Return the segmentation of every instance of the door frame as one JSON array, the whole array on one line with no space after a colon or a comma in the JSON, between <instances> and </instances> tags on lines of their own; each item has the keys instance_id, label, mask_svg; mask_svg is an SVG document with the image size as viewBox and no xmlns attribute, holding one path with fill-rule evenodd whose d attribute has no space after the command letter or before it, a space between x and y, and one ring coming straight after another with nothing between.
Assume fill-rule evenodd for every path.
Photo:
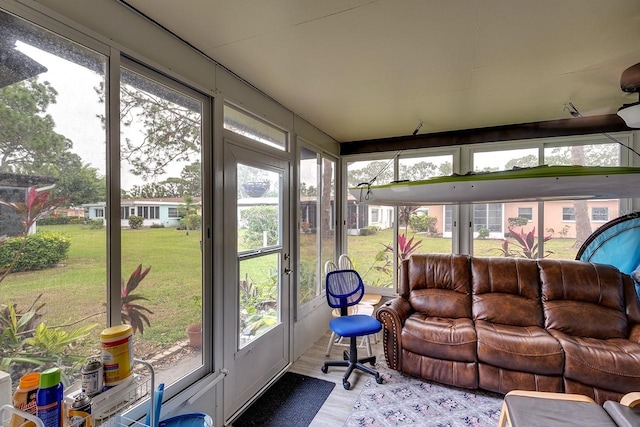
<instances>
[{"instance_id":1,"label":"door frame","mask_svg":"<svg viewBox=\"0 0 640 427\"><path fill-rule=\"evenodd\" d=\"M291 254L291 161L285 158L269 154L240 143L245 138L235 136L224 138L224 182L223 186L224 216L224 245L223 256L224 262L223 327L223 363L229 374L224 382L224 418L226 423L232 420L258 396L262 390L283 373L292 362L292 282L293 274L284 274L285 268L291 270L294 264ZM266 253L280 253L279 265L280 287L278 294L279 322L272 329L239 349L238 309L239 305L238 293L239 267L237 245L238 238L237 191L237 167L239 163L280 173L282 177L280 201L281 207L280 229L281 234L280 249ZM255 254L251 254L244 259L260 256L260 250ZM268 357L259 357L261 352L267 351Z\"/></svg>"}]
</instances>

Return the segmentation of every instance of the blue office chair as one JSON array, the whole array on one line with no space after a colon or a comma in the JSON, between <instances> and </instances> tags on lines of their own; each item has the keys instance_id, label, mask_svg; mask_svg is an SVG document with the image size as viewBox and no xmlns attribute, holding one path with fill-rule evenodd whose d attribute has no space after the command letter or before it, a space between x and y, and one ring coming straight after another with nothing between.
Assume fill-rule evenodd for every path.
<instances>
[{"instance_id":1,"label":"blue office chair","mask_svg":"<svg viewBox=\"0 0 640 427\"><path fill-rule=\"evenodd\" d=\"M350 339L349 351L344 352L342 361L326 361L321 369L323 373L328 373L328 366L343 366L348 368L343 377L343 387L348 391L351 385L348 379L354 369L361 370L374 376L378 384L382 384L383 380L378 372L364 365L366 362L375 365L376 357L372 356L358 359L357 352L357 338L379 332L382 327L380 321L369 315L348 315L348 307L357 305L364 295L364 284L359 274L354 270L338 270L329 272L326 276L326 293L328 305L332 308L339 308L342 316L331 319L329 327L337 335Z\"/></svg>"}]
</instances>

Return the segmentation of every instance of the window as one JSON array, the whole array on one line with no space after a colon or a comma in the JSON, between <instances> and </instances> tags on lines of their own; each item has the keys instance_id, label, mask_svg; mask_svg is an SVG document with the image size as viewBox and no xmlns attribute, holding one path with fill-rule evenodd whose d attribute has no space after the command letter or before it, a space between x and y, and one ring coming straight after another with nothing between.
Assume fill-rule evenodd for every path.
<instances>
[{"instance_id":1,"label":"window","mask_svg":"<svg viewBox=\"0 0 640 427\"><path fill-rule=\"evenodd\" d=\"M120 211L121 211L120 219L128 219L130 215L129 212L130 212L129 207L125 206L126 207L121 207Z\"/></svg>"},{"instance_id":2,"label":"window","mask_svg":"<svg viewBox=\"0 0 640 427\"><path fill-rule=\"evenodd\" d=\"M302 147L300 151L300 172L299 183L300 193L299 228L298 232L300 257L299 264L299 278L298 305L302 306L318 297L324 289L324 266L327 260L335 260L335 231L334 227L335 219L334 205L335 187L335 161L325 157L310 148Z\"/></svg>"},{"instance_id":3,"label":"window","mask_svg":"<svg viewBox=\"0 0 640 427\"><path fill-rule=\"evenodd\" d=\"M159 219L160 217L160 207L158 206L138 206L137 209L137 216L143 217L145 219Z\"/></svg>"},{"instance_id":4,"label":"window","mask_svg":"<svg viewBox=\"0 0 640 427\"><path fill-rule=\"evenodd\" d=\"M0 121L2 129L0 152L3 172L0 176L0 199L20 204L49 197L44 205L57 208L83 207L90 218L105 219L105 205L95 208L97 201L105 202L107 169L106 150L107 133L102 121L108 111L97 91L106 85L107 56L97 51L99 45L91 49L0 11L1 47ZM64 266L52 268L48 265L40 265L15 274L10 269L1 280L0 304L22 315L35 308L37 324L45 324L46 336L53 337L75 333L82 338L70 346L48 347L45 351L27 355L36 360L41 370L57 365L65 378L73 378L77 373L77 362L96 352L100 348L99 333L106 325L107 234L102 224L85 225L79 222L61 225L51 225L38 221L35 228L46 237L47 262L54 265L64 258ZM16 330L15 342L3 341L0 362L11 376L11 382L17 386L21 372L33 370L35 365L20 360L29 341L34 340L33 327L28 323ZM28 217L4 205L0 222L0 235L8 235L10 239L21 239L32 227ZM36 204L31 204L30 217L37 213ZM39 290L35 293L30 289L35 282ZM28 256L28 248L19 256Z\"/></svg>"},{"instance_id":5,"label":"window","mask_svg":"<svg viewBox=\"0 0 640 427\"><path fill-rule=\"evenodd\" d=\"M474 238L472 242L473 246L473 254L479 256L494 256L498 255L511 256L520 256L520 251L512 248L517 248L517 243L511 241L510 248L504 250L502 237L509 239L509 233L526 233L530 231L526 224L516 218L521 216L521 211L529 221L533 218L533 209L516 202L506 202L504 203L494 203L473 205L473 224ZM538 149L529 147L473 152L473 170L478 171L496 171L513 169L515 167L528 167L537 166L539 162ZM528 210L530 215L526 216Z\"/></svg>"},{"instance_id":6,"label":"window","mask_svg":"<svg viewBox=\"0 0 640 427\"><path fill-rule=\"evenodd\" d=\"M479 232L483 229L487 229L491 232L502 232L503 228L502 221L502 204L498 203L492 203L488 204L478 204L474 205L474 215L473 219L474 227L474 231Z\"/></svg>"},{"instance_id":7,"label":"window","mask_svg":"<svg viewBox=\"0 0 640 427\"><path fill-rule=\"evenodd\" d=\"M372 208L370 211L370 215L371 221L372 223L376 223L380 222L379 217L380 209L376 208Z\"/></svg>"},{"instance_id":8,"label":"window","mask_svg":"<svg viewBox=\"0 0 640 427\"><path fill-rule=\"evenodd\" d=\"M575 212L574 207L562 207L562 220L565 221L575 221Z\"/></svg>"},{"instance_id":9,"label":"window","mask_svg":"<svg viewBox=\"0 0 640 427\"><path fill-rule=\"evenodd\" d=\"M198 202L202 194L201 170L202 166L203 98L198 94L135 63L123 61L120 90L121 129L121 157L120 172L121 192L125 200L134 200L136 215L147 221L136 229L124 221L121 225L121 271L126 284L129 276L147 273L133 293L146 298L138 303L151 312L142 310L129 316L131 321L144 328L144 335L135 338L134 356L141 358L160 352L187 338L186 328L198 330L200 340L212 334L202 330L203 285L202 218ZM169 213L165 206L149 200L179 197L183 222L168 221ZM185 364L179 360L173 361L171 367L189 368L182 371L187 374L203 365L201 345L195 337L195 363ZM178 380L180 376L169 378L170 382ZM159 259L158 254L168 254ZM149 318L147 323L142 316Z\"/></svg>"},{"instance_id":10,"label":"window","mask_svg":"<svg viewBox=\"0 0 640 427\"><path fill-rule=\"evenodd\" d=\"M533 218L533 208L531 207L519 207L518 210L518 217L523 218L525 218L532 222Z\"/></svg>"},{"instance_id":11,"label":"window","mask_svg":"<svg viewBox=\"0 0 640 427\"><path fill-rule=\"evenodd\" d=\"M609 221L609 208L607 207L592 207L591 217L592 221L597 222L604 222Z\"/></svg>"},{"instance_id":12,"label":"window","mask_svg":"<svg viewBox=\"0 0 640 427\"><path fill-rule=\"evenodd\" d=\"M373 228L373 220L372 209L381 209L381 207L357 203L360 193L359 189L348 193L345 210L347 226L347 253L362 276L365 285L392 288L395 280L392 268L387 268L393 265L393 251L385 250L384 259L376 255L380 252L381 244L393 246L393 230L389 228L393 222L393 209L390 210L391 219L387 214L386 218L392 220L385 226L378 224ZM394 165L393 158L347 162L347 188L354 188L364 182L369 182L376 177L375 183L379 185L394 181Z\"/></svg>"},{"instance_id":13,"label":"window","mask_svg":"<svg viewBox=\"0 0 640 427\"><path fill-rule=\"evenodd\" d=\"M279 150L287 150L287 133L280 129L230 105L225 104L224 109L224 128L238 134Z\"/></svg>"},{"instance_id":14,"label":"window","mask_svg":"<svg viewBox=\"0 0 640 427\"><path fill-rule=\"evenodd\" d=\"M171 218L177 218L179 217L178 212L178 208L169 207L168 210L168 217Z\"/></svg>"}]
</instances>

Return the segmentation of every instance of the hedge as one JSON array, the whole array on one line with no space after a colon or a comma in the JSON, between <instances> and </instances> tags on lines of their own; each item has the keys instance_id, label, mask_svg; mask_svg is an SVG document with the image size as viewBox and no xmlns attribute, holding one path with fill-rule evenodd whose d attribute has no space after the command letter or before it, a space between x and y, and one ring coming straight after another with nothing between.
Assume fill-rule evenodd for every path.
<instances>
[{"instance_id":1,"label":"hedge","mask_svg":"<svg viewBox=\"0 0 640 427\"><path fill-rule=\"evenodd\" d=\"M39 232L26 237L27 241L22 253L12 271L25 271L45 269L53 266L67 258L70 242L67 237L57 232ZM22 244L24 237L16 237L8 240L0 246L0 269L4 269L9 268L16 254Z\"/></svg>"}]
</instances>

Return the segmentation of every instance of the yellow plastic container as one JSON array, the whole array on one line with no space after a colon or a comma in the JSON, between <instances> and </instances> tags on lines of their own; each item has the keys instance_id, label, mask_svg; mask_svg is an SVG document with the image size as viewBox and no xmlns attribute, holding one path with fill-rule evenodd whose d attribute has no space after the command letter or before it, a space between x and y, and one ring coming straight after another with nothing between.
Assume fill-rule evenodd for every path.
<instances>
[{"instance_id":1,"label":"yellow plastic container","mask_svg":"<svg viewBox=\"0 0 640 427\"><path fill-rule=\"evenodd\" d=\"M102 352L102 359L104 367L104 385L110 387L119 384L129 377L132 374L133 362L132 328L128 323L108 328L102 331L100 335Z\"/></svg>"}]
</instances>

